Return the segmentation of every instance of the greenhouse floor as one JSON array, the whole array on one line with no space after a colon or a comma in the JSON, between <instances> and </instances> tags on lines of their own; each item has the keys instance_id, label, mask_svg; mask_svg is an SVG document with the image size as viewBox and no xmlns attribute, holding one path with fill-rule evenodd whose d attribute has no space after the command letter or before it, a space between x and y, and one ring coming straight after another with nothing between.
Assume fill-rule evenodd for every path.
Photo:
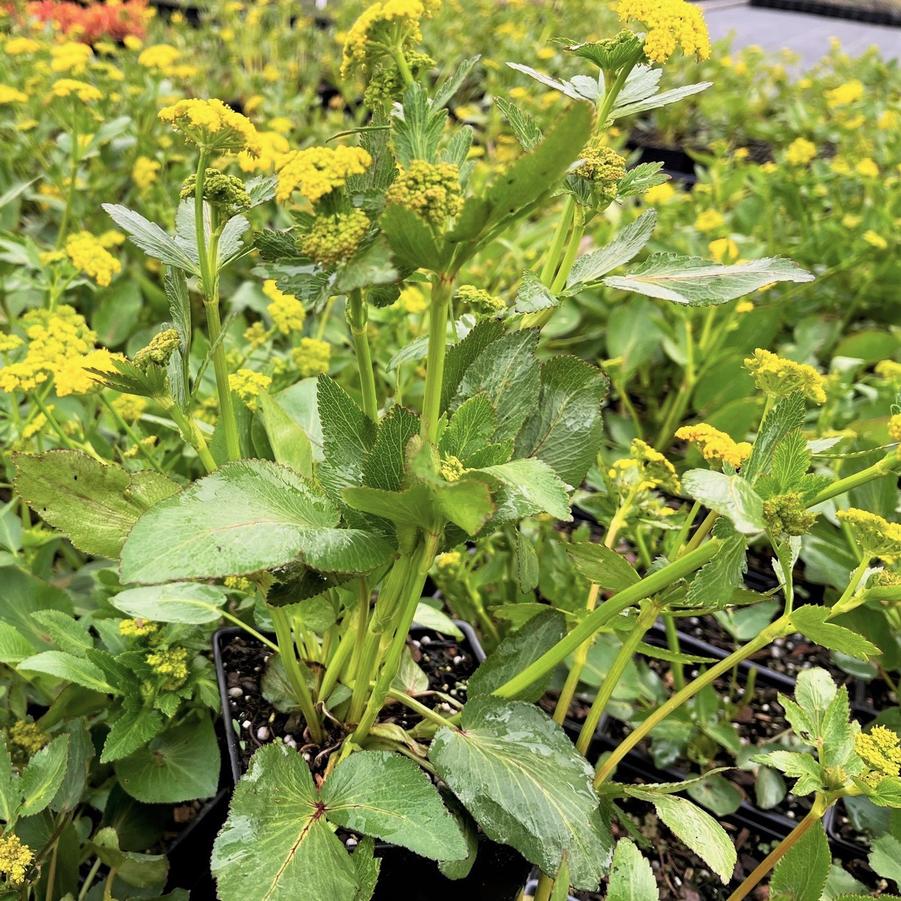
<instances>
[{"instance_id":1,"label":"greenhouse floor","mask_svg":"<svg viewBox=\"0 0 901 901\"><path fill-rule=\"evenodd\" d=\"M733 34L736 47L758 44L771 52L787 48L800 55L800 65L804 70L815 64L828 50L833 37L839 38L845 50L852 56L859 55L872 45L877 46L885 57L901 58L901 28L868 24L837 18L752 7L746 2L734 2L730 0L708 0L700 4L704 9L711 37L716 40Z\"/></svg>"}]
</instances>

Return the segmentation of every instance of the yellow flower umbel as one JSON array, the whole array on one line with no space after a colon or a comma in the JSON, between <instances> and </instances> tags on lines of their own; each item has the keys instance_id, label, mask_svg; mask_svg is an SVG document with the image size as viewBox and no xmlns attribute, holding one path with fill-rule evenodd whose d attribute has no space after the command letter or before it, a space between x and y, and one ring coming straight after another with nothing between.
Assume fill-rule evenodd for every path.
<instances>
[{"instance_id":1,"label":"yellow flower umbel","mask_svg":"<svg viewBox=\"0 0 901 901\"><path fill-rule=\"evenodd\" d=\"M421 40L420 21L432 13L437 4L428 0L382 0L374 3L361 14L348 31L344 45L341 71L342 77L347 77L355 68L367 73L380 58L391 54L394 49L402 53L405 47Z\"/></svg>"},{"instance_id":2,"label":"yellow flower umbel","mask_svg":"<svg viewBox=\"0 0 901 901\"><path fill-rule=\"evenodd\" d=\"M889 419L887 428L889 436L892 441L901 442L901 414L894 414Z\"/></svg>"},{"instance_id":3,"label":"yellow flower umbel","mask_svg":"<svg viewBox=\"0 0 901 901\"><path fill-rule=\"evenodd\" d=\"M10 884L17 886L22 884L25 880L26 874L34 859L34 853L28 845L22 842L18 836L11 832L0 837L0 872Z\"/></svg>"},{"instance_id":4,"label":"yellow flower umbel","mask_svg":"<svg viewBox=\"0 0 901 901\"><path fill-rule=\"evenodd\" d=\"M864 93L864 86L862 82L856 78L840 85L834 89L826 91L825 95L827 106L831 109L852 104L861 99Z\"/></svg>"},{"instance_id":5,"label":"yellow flower umbel","mask_svg":"<svg viewBox=\"0 0 901 901\"><path fill-rule=\"evenodd\" d=\"M41 750L49 741L49 737L40 727L37 723L23 720L19 720L13 724L9 731L9 741L24 752L25 756L29 757Z\"/></svg>"},{"instance_id":6,"label":"yellow flower umbel","mask_svg":"<svg viewBox=\"0 0 901 901\"><path fill-rule=\"evenodd\" d=\"M573 174L590 182L595 202L599 205L608 205L616 198L618 185L626 173L626 160L618 153L605 145L601 139L597 139L583 149L579 165L573 170Z\"/></svg>"},{"instance_id":7,"label":"yellow flower umbel","mask_svg":"<svg viewBox=\"0 0 901 901\"><path fill-rule=\"evenodd\" d=\"M82 103L92 103L102 99L102 92L94 86L83 81L69 78L64 78L56 81L51 87L50 92L52 97L59 98L77 97Z\"/></svg>"},{"instance_id":8,"label":"yellow flower umbel","mask_svg":"<svg viewBox=\"0 0 901 901\"><path fill-rule=\"evenodd\" d=\"M95 280L97 284L103 287L109 286L113 276L121 272L121 263L106 250L98 238L85 230L71 235L66 239L65 250L67 255L74 266L81 271Z\"/></svg>"},{"instance_id":9,"label":"yellow flower umbel","mask_svg":"<svg viewBox=\"0 0 901 901\"><path fill-rule=\"evenodd\" d=\"M229 375L229 388L252 410L256 408L256 399L270 387L272 380L270 376L247 368L243 368Z\"/></svg>"},{"instance_id":10,"label":"yellow flower umbel","mask_svg":"<svg viewBox=\"0 0 901 901\"><path fill-rule=\"evenodd\" d=\"M163 687L171 689L178 688L187 678L189 673L188 664L188 649L179 647L165 650L150 652L145 657L145 661L155 674L165 677Z\"/></svg>"},{"instance_id":11,"label":"yellow flower umbel","mask_svg":"<svg viewBox=\"0 0 901 901\"><path fill-rule=\"evenodd\" d=\"M674 437L697 445L705 460L710 462L717 461L722 461L736 468L742 465L750 455L752 448L751 444L747 442L736 442L726 433L706 423L700 423L690 426L683 426L676 431Z\"/></svg>"},{"instance_id":12,"label":"yellow flower umbel","mask_svg":"<svg viewBox=\"0 0 901 901\"><path fill-rule=\"evenodd\" d=\"M633 20L642 23L647 29L644 45L644 52L647 58L653 62L664 63L681 47L683 54L694 55L703 60L710 57L710 40L705 21L700 9L685 0L620 0L616 4L616 12L623 23Z\"/></svg>"},{"instance_id":13,"label":"yellow flower umbel","mask_svg":"<svg viewBox=\"0 0 901 901\"><path fill-rule=\"evenodd\" d=\"M205 151L213 153L236 154L244 152L252 156L258 155L260 151L259 137L255 127L249 120L218 99L184 99L162 109L159 114L160 120L170 125L188 141Z\"/></svg>"},{"instance_id":14,"label":"yellow flower umbel","mask_svg":"<svg viewBox=\"0 0 901 901\"><path fill-rule=\"evenodd\" d=\"M135 619L124 619L119 621L119 631L122 636L139 638L146 637L155 633L158 628L157 624L147 620L137 618Z\"/></svg>"},{"instance_id":15,"label":"yellow flower umbel","mask_svg":"<svg viewBox=\"0 0 901 901\"><path fill-rule=\"evenodd\" d=\"M901 749L898 735L883 725L876 725L867 733L858 733L855 737L855 751L869 769L860 778L868 785L875 788L883 778L897 777L901 768Z\"/></svg>"},{"instance_id":16,"label":"yellow flower umbel","mask_svg":"<svg viewBox=\"0 0 901 901\"><path fill-rule=\"evenodd\" d=\"M131 395L121 394L111 401L112 406L116 413L120 416L127 422L135 422L141 417L147 406L147 401L144 397Z\"/></svg>"},{"instance_id":17,"label":"yellow flower umbel","mask_svg":"<svg viewBox=\"0 0 901 901\"><path fill-rule=\"evenodd\" d=\"M50 68L54 72L72 72L79 75L83 72L94 55L90 45L72 40L52 47L50 52L51 56Z\"/></svg>"},{"instance_id":18,"label":"yellow flower umbel","mask_svg":"<svg viewBox=\"0 0 901 901\"><path fill-rule=\"evenodd\" d=\"M305 378L321 374L327 373L329 368L331 355L331 347L328 342L314 338L302 338L298 347L292 351L292 358L301 377Z\"/></svg>"},{"instance_id":19,"label":"yellow flower umbel","mask_svg":"<svg viewBox=\"0 0 901 901\"><path fill-rule=\"evenodd\" d=\"M744 359L744 365L751 373L758 388L772 397L778 398L799 392L816 404L823 404L826 399L826 379L809 364L804 364L780 357L772 352L758 348L751 357Z\"/></svg>"},{"instance_id":20,"label":"yellow flower umbel","mask_svg":"<svg viewBox=\"0 0 901 901\"><path fill-rule=\"evenodd\" d=\"M139 156L135 161L132 168L132 179L135 185L141 193L145 193L156 182L158 174L161 168L161 164L157 161L145 156Z\"/></svg>"},{"instance_id":21,"label":"yellow flower umbel","mask_svg":"<svg viewBox=\"0 0 901 901\"><path fill-rule=\"evenodd\" d=\"M297 297L282 292L278 287L274 279L269 279L263 282L262 292L271 300L267 307L267 311L273 321L275 327L282 335L288 335L302 329L306 314L304 306Z\"/></svg>"},{"instance_id":22,"label":"yellow flower umbel","mask_svg":"<svg viewBox=\"0 0 901 901\"><path fill-rule=\"evenodd\" d=\"M794 166L804 166L808 164L816 157L817 153L816 145L804 138L798 137L787 147L785 155L785 159L788 164Z\"/></svg>"},{"instance_id":23,"label":"yellow flower umbel","mask_svg":"<svg viewBox=\"0 0 901 901\"><path fill-rule=\"evenodd\" d=\"M244 173L264 172L271 172L277 169L290 151L290 145L286 137L277 131L258 132L259 150L257 157L245 152L238 154L238 165Z\"/></svg>"},{"instance_id":24,"label":"yellow flower umbel","mask_svg":"<svg viewBox=\"0 0 901 901\"><path fill-rule=\"evenodd\" d=\"M450 163L434 164L421 160L414 160L407 169L402 169L386 193L386 201L412 210L435 227L441 227L447 219L455 217L463 206L463 199L460 187L458 167Z\"/></svg>"},{"instance_id":25,"label":"yellow flower umbel","mask_svg":"<svg viewBox=\"0 0 901 901\"><path fill-rule=\"evenodd\" d=\"M851 508L836 512L839 520L850 528L862 552L890 563L901 556L901 524L891 522L876 514L856 508Z\"/></svg>"},{"instance_id":26,"label":"yellow flower umbel","mask_svg":"<svg viewBox=\"0 0 901 901\"><path fill-rule=\"evenodd\" d=\"M95 372L113 373L117 371L116 361L125 360L123 354L115 354L104 348L99 348L80 356L68 358L54 373L54 386L59 397L89 394L102 388Z\"/></svg>"},{"instance_id":27,"label":"yellow flower umbel","mask_svg":"<svg viewBox=\"0 0 901 901\"><path fill-rule=\"evenodd\" d=\"M716 210L707 210L698 214L695 221L694 226L697 230L703 233L714 231L725 224L725 220L722 214Z\"/></svg>"},{"instance_id":28,"label":"yellow flower umbel","mask_svg":"<svg viewBox=\"0 0 901 901\"><path fill-rule=\"evenodd\" d=\"M322 266L331 267L347 260L356 252L369 230L370 220L363 211L355 209L348 212L341 212L334 215L321 215L316 217L309 232L300 239L299 245L301 252Z\"/></svg>"},{"instance_id":29,"label":"yellow flower umbel","mask_svg":"<svg viewBox=\"0 0 901 901\"><path fill-rule=\"evenodd\" d=\"M0 105L7 105L17 103L21 104L27 102L28 98L26 94L8 85L0 84Z\"/></svg>"},{"instance_id":30,"label":"yellow flower umbel","mask_svg":"<svg viewBox=\"0 0 901 901\"><path fill-rule=\"evenodd\" d=\"M671 493L680 493L681 485L674 467L662 454L640 439L636 438L631 442L629 457L615 460L608 471L608 477L618 483L620 490L632 499L641 492L651 491L658 488Z\"/></svg>"},{"instance_id":31,"label":"yellow flower umbel","mask_svg":"<svg viewBox=\"0 0 901 901\"><path fill-rule=\"evenodd\" d=\"M340 146L335 148L313 147L291 153L284 160L278 173L278 186L276 196L280 202L286 201L295 190L314 204L332 191L344 185L349 177L364 174L373 161L370 154L361 147Z\"/></svg>"}]
</instances>

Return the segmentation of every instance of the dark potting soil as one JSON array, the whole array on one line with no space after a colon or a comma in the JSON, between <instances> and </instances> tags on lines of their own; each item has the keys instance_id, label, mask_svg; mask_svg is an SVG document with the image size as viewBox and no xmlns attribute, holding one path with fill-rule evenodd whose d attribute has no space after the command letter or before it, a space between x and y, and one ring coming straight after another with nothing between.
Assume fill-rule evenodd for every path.
<instances>
[{"instance_id":1,"label":"dark potting soil","mask_svg":"<svg viewBox=\"0 0 901 901\"><path fill-rule=\"evenodd\" d=\"M311 741L299 712L286 713L277 710L263 695L262 679L272 651L249 636L235 635L221 647L229 698L228 717L237 735L241 756L242 770L246 770L251 757L258 748L275 740L281 740L300 751L308 761L314 775L323 775L331 751L339 745L347 733L342 726L330 720L326 720L327 738L321 745ZM408 643L415 661L429 678L429 691L447 693L461 704L465 703L467 681L478 665L476 658L464 644L432 632L423 631ZM407 708L393 705L381 722L395 722L407 728L417 719ZM445 714L456 712L452 706L432 693L418 696L419 701Z\"/></svg>"}]
</instances>

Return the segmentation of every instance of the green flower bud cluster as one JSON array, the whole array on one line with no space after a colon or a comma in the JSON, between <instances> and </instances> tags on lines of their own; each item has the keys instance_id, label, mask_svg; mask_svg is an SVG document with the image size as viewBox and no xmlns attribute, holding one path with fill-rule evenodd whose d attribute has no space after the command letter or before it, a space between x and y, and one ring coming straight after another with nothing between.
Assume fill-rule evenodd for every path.
<instances>
[{"instance_id":1,"label":"green flower bud cluster","mask_svg":"<svg viewBox=\"0 0 901 901\"><path fill-rule=\"evenodd\" d=\"M369 230L370 220L362 210L355 210L330 216L322 215L316 217L309 232L300 239L299 245L301 252L323 266L333 266L352 257Z\"/></svg>"},{"instance_id":2,"label":"green flower bud cluster","mask_svg":"<svg viewBox=\"0 0 901 901\"><path fill-rule=\"evenodd\" d=\"M507 308L503 299L473 285L466 284L459 287L456 292L455 299L469 307L478 314L489 316L495 316L501 313Z\"/></svg>"},{"instance_id":3,"label":"green flower bud cluster","mask_svg":"<svg viewBox=\"0 0 901 901\"><path fill-rule=\"evenodd\" d=\"M406 87L402 77L393 61L389 64L375 66L369 77L364 93L364 104L371 109L384 108L401 97ZM414 74L422 69L426 69L435 65L435 61L428 55L411 49L405 53L407 63L410 69Z\"/></svg>"},{"instance_id":4,"label":"green flower bud cluster","mask_svg":"<svg viewBox=\"0 0 901 901\"><path fill-rule=\"evenodd\" d=\"M442 459L440 466L440 471L442 476L446 481L451 482L458 481L465 472L465 468L461 461L456 456L448 455Z\"/></svg>"},{"instance_id":5,"label":"green flower bud cluster","mask_svg":"<svg viewBox=\"0 0 901 901\"><path fill-rule=\"evenodd\" d=\"M18 720L10 728L8 734L9 742L17 748L22 750L27 759L45 746L49 741L49 737L37 723L24 720Z\"/></svg>"},{"instance_id":6,"label":"green flower bud cluster","mask_svg":"<svg viewBox=\"0 0 901 901\"><path fill-rule=\"evenodd\" d=\"M597 201L609 204L616 198L617 186L626 173L626 160L615 151L599 142L594 142L583 149L581 163L574 171L575 175L592 183L592 191Z\"/></svg>"},{"instance_id":7,"label":"green flower bud cluster","mask_svg":"<svg viewBox=\"0 0 901 901\"><path fill-rule=\"evenodd\" d=\"M810 531L817 519L816 514L808 511L800 492L794 491L772 497L764 502L763 509L764 519L770 532L777 537L798 536L803 535Z\"/></svg>"},{"instance_id":8,"label":"green flower bud cluster","mask_svg":"<svg viewBox=\"0 0 901 901\"><path fill-rule=\"evenodd\" d=\"M187 649L182 647L177 647L166 650L153 651L146 655L145 661L154 673L163 678L162 688L173 690L180 687L185 681L189 674L188 661L189 653Z\"/></svg>"},{"instance_id":9,"label":"green flower bud cluster","mask_svg":"<svg viewBox=\"0 0 901 901\"><path fill-rule=\"evenodd\" d=\"M459 168L450 163L434 164L421 160L414 160L408 168L401 170L387 192L386 199L389 204L397 204L412 210L434 227L441 228L448 219L455 217L463 206L463 197L459 182Z\"/></svg>"},{"instance_id":10,"label":"green flower bud cluster","mask_svg":"<svg viewBox=\"0 0 901 901\"><path fill-rule=\"evenodd\" d=\"M225 215L230 216L250 208L251 200L244 183L239 177L227 174L213 168L206 168L203 183L203 199L212 205L221 208ZM196 175L190 175L183 184L180 193L181 199L188 199L194 197L196 186Z\"/></svg>"},{"instance_id":11,"label":"green flower bud cluster","mask_svg":"<svg viewBox=\"0 0 901 901\"><path fill-rule=\"evenodd\" d=\"M179 334L176 329L170 328L157 333L145 347L140 349L133 357L133 362L139 366L155 365L160 366L166 366L171 356L179 346L180 342Z\"/></svg>"}]
</instances>

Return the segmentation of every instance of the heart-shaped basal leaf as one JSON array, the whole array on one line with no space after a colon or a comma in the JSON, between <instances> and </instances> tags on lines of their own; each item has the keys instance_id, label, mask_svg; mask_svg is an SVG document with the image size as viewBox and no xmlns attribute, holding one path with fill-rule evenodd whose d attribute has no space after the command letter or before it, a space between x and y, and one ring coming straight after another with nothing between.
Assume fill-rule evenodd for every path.
<instances>
[{"instance_id":1,"label":"heart-shaped basal leaf","mask_svg":"<svg viewBox=\"0 0 901 901\"><path fill-rule=\"evenodd\" d=\"M228 819L214 847L212 866L222 901L264 898L274 901L356 901L360 873L326 821L388 840L438 860L463 859L468 847L459 826L443 805L436 789L412 761L388 752L357 752L339 765L317 792L306 761L299 753L281 744L272 744L257 752L233 796Z\"/></svg>"},{"instance_id":2,"label":"heart-shaped basal leaf","mask_svg":"<svg viewBox=\"0 0 901 901\"><path fill-rule=\"evenodd\" d=\"M571 882L578 888L596 890L612 856L612 838L609 826L604 820L592 783L593 771L559 727L537 707L525 702L479 697L465 706L460 729L441 728L432 742L429 755L438 772L490 838L514 847L544 872L555 876L566 852L568 856Z\"/></svg>"},{"instance_id":3,"label":"heart-shaped basal leaf","mask_svg":"<svg viewBox=\"0 0 901 901\"><path fill-rule=\"evenodd\" d=\"M340 513L332 501L288 468L263 460L245 460L228 464L154 507L138 520L122 549L121 572L123 582L146 583L211 578L250 573L301 560L314 569L330 572L358 573L367 571L387 560L392 548L384 538L359 530L338 528Z\"/></svg>"}]
</instances>

